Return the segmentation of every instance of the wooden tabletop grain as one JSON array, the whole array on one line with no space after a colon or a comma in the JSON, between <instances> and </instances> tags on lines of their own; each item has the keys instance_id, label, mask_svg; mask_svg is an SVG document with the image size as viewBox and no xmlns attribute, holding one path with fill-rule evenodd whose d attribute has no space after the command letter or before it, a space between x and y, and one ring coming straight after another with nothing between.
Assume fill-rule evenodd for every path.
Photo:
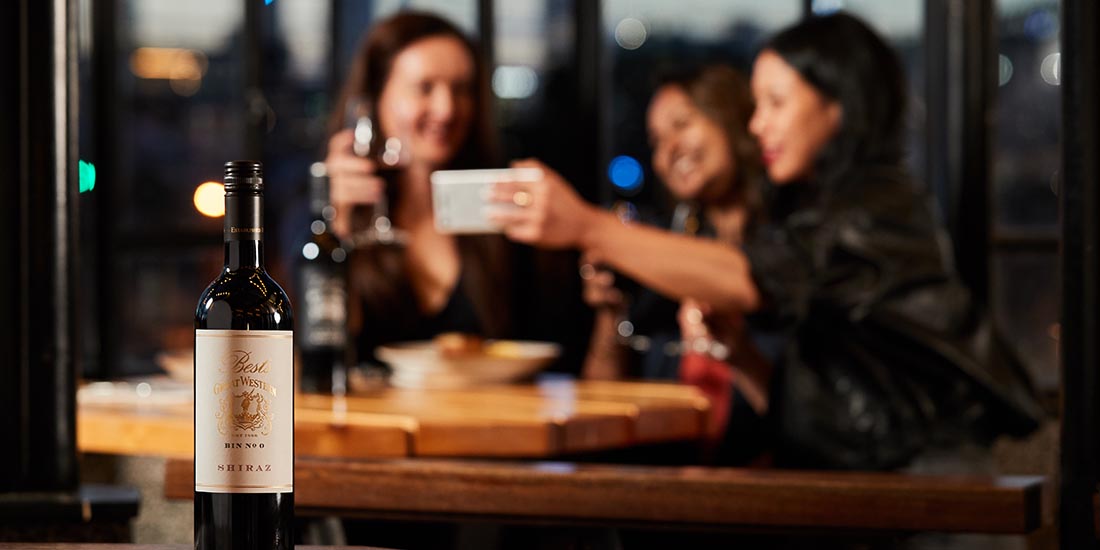
<instances>
[{"instance_id":1,"label":"wooden tabletop grain","mask_svg":"<svg viewBox=\"0 0 1100 550\"><path fill-rule=\"evenodd\" d=\"M698 440L703 435L708 401L695 388L674 384L564 380L524 386L498 386L464 390L408 390L392 389L344 398L304 394L296 396L295 429L297 455L355 458L372 457L517 457L542 458L574 453L617 449L651 443ZM153 400L96 398L84 389L78 395L78 447L85 452L189 458L193 452L193 414L191 400L164 403Z\"/></svg>"}]
</instances>

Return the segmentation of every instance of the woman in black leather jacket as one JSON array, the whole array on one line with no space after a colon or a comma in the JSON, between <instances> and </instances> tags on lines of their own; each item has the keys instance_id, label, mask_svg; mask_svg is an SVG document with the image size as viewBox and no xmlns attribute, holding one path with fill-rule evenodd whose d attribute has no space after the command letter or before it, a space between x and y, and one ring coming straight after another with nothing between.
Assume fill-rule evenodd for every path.
<instances>
[{"instance_id":1,"label":"woman in black leather jacket","mask_svg":"<svg viewBox=\"0 0 1100 550\"><path fill-rule=\"evenodd\" d=\"M518 164L541 167L547 176L537 184L514 182L498 185L493 199L506 204L522 191L526 207L505 209L495 215L511 239L548 247L571 247L673 299L701 304L691 323L701 319L714 338L733 343L729 361L736 389L723 457L739 463L768 450L778 465L821 468L886 469L904 466L919 457L969 443L987 444L1000 434L1021 436L1035 430L1043 415L1024 369L1002 342L953 269L946 237L923 190L914 183L902 164L903 116L906 101L901 67L893 51L862 22L846 14L810 18L780 33L763 48L755 63L751 82L757 106L749 127L760 142L767 173L773 184L766 199L766 221L748 230L742 250L641 226L628 226L580 199L563 179L545 166L529 161ZM748 320L743 326L729 320L740 315Z\"/></svg>"},{"instance_id":2,"label":"woman in black leather jacket","mask_svg":"<svg viewBox=\"0 0 1100 550\"><path fill-rule=\"evenodd\" d=\"M752 86L757 105L749 129L760 141L768 176L775 185L769 198L770 222L757 229L745 249L762 302L750 325L789 337L770 378L768 418L774 428L776 460L789 465L850 468L885 468L901 466L923 453L971 442L987 443L999 434L1024 435L1035 429L1042 415L1025 371L1002 342L953 269L949 243L926 195L903 168L903 124L906 99L901 66L893 51L861 21L844 13L808 19L776 35L762 50L753 67Z\"/></svg>"}]
</instances>

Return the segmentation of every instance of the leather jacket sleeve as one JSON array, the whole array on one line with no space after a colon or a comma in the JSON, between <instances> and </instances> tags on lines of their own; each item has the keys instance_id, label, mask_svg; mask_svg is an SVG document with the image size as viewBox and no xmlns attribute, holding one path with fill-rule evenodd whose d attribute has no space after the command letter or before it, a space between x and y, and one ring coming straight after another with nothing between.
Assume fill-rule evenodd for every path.
<instances>
[{"instance_id":1,"label":"leather jacket sleeve","mask_svg":"<svg viewBox=\"0 0 1100 550\"><path fill-rule=\"evenodd\" d=\"M769 415L776 428L776 461L799 466L872 469L900 467L926 449L969 441L987 442L1000 434L1023 435L1037 428L1042 413L1025 370L995 332L990 321L955 274L942 231L927 200L899 170L887 168L855 174L844 189L811 208L799 208L773 225L762 228L745 248L766 305L752 322L788 334L787 344L776 361Z\"/></svg>"}]
</instances>

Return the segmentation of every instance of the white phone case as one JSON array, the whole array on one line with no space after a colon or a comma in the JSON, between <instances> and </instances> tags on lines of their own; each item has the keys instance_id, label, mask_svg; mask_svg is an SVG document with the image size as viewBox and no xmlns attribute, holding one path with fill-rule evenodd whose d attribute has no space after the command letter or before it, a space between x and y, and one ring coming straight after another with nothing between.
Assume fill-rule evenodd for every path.
<instances>
[{"instance_id":1,"label":"white phone case","mask_svg":"<svg viewBox=\"0 0 1100 550\"><path fill-rule=\"evenodd\" d=\"M431 176L432 198L436 230L442 233L455 234L476 234L499 233L501 228L488 220L487 213L491 188L495 183L506 181L521 181L534 182L542 179L542 171L536 168L508 169L450 170L432 172Z\"/></svg>"}]
</instances>

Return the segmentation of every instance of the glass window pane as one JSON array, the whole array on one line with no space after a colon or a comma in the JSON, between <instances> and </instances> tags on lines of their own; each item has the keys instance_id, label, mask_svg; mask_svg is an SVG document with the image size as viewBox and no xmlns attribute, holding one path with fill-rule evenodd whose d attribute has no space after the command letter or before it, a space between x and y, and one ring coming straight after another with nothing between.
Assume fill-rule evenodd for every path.
<instances>
[{"instance_id":1,"label":"glass window pane","mask_svg":"<svg viewBox=\"0 0 1100 550\"><path fill-rule=\"evenodd\" d=\"M111 308L103 320L111 326L103 332L119 347L110 374L119 375L153 372L155 351L191 346L190 339L179 336L192 330L194 305L200 290L213 277L221 263L221 219L202 215L194 205L193 196L200 182L220 181L222 163L242 156L246 121L243 50L243 3L212 0L165 2L157 0L124 0L117 3L114 42L115 74L103 76L114 105L115 121L95 121L116 128L118 138L100 146L99 155L110 155L114 173L98 174L96 216L112 227L113 242L99 243L114 254L106 279L100 282L115 297L99 306Z\"/></svg>"},{"instance_id":2,"label":"glass window pane","mask_svg":"<svg viewBox=\"0 0 1100 550\"><path fill-rule=\"evenodd\" d=\"M478 11L477 0L375 0L373 12L376 17L382 17L398 11L404 9L432 12L446 18L472 36L476 34L478 23Z\"/></svg>"},{"instance_id":3,"label":"glass window pane","mask_svg":"<svg viewBox=\"0 0 1100 550\"><path fill-rule=\"evenodd\" d=\"M207 217L190 207L195 186L206 180L219 180L222 162L242 155L244 122L243 67L240 36L243 20L243 4L213 0L186 2L165 2L149 0L130 0L119 3L116 86L119 108L118 178L108 183L117 186L116 197L127 199L119 214L122 233L196 232L217 235L221 221Z\"/></svg>"},{"instance_id":4,"label":"glass window pane","mask_svg":"<svg viewBox=\"0 0 1100 550\"><path fill-rule=\"evenodd\" d=\"M1049 392L1057 392L1060 378L1058 368L1058 326L1060 314L1060 273L1057 253L1017 252L1002 252L994 255L994 302L993 307L997 324L1031 372L1039 388Z\"/></svg>"},{"instance_id":5,"label":"glass window pane","mask_svg":"<svg viewBox=\"0 0 1100 550\"><path fill-rule=\"evenodd\" d=\"M570 170L570 158L576 157L569 144L574 118L578 105L575 56L574 0L533 0L525 2L498 1L494 7L494 60L496 64L491 75L491 86L498 125L501 132L499 141L505 158L538 157L560 170Z\"/></svg>"},{"instance_id":6,"label":"glass window pane","mask_svg":"<svg viewBox=\"0 0 1100 550\"><path fill-rule=\"evenodd\" d=\"M997 0L997 11L999 86L997 91L993 154L993 195L996 229L1003 231L1041 231L1056 239L1058 217L1057 184L1061 158L1059 139L1061 123L1061 92L1058 85L1059 67L1058 59L1060 23L1057 0Z\"/></svg>"}]
</instances>

